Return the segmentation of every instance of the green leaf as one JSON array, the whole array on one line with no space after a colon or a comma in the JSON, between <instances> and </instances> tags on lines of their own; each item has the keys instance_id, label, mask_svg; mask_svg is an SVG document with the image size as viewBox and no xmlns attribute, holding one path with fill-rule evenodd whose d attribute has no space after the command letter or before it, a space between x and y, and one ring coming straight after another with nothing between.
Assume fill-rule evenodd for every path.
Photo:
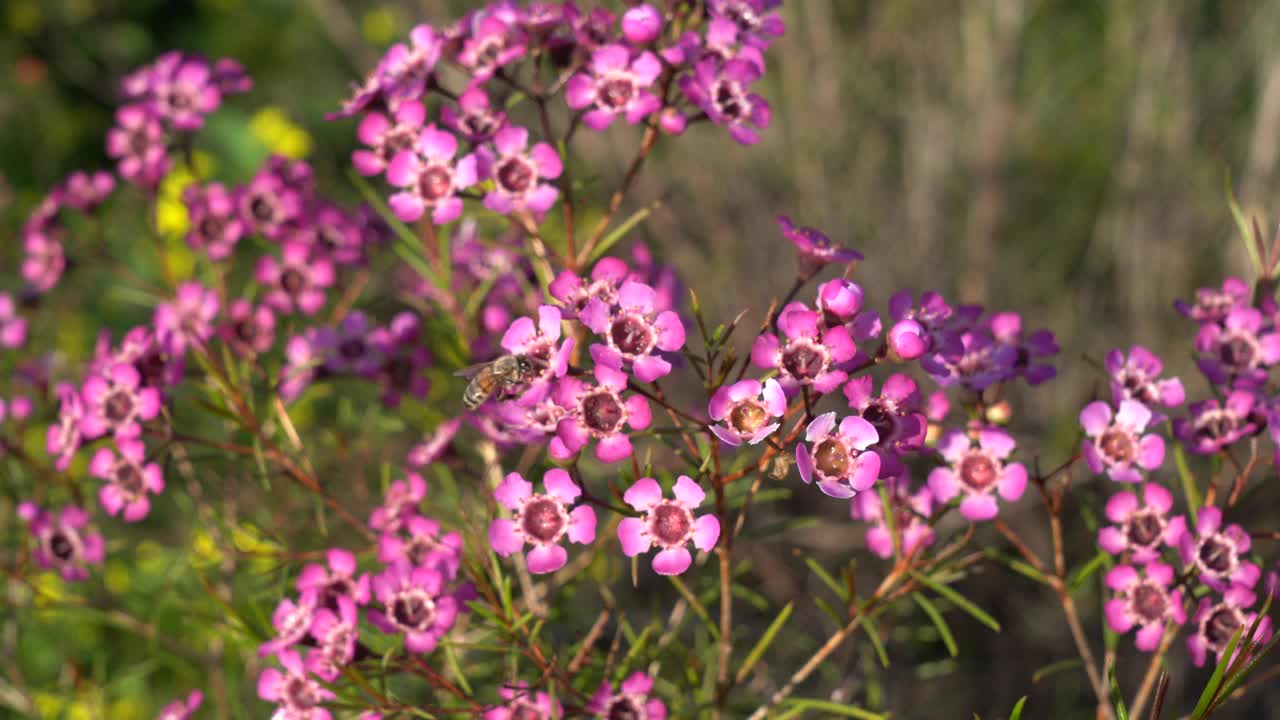
<instances>
[{"instance_id":1,"label":"green leaf","mask_svg":"<svg viewBox=\"0 0 1280 720\"><path fill-rule=\"evenodd\" d=\"M671 583L688 603L695 613L703 622L706 626L712 637L719 641L719 631L718 627L709 614L705 607L689 589L682 579L677 576L668 576Z\"/></svg>"},{"instance_id":2,"label":"green leaf","mask_svg":"<svg viewBox=\"0 0 1280 720\"><path fill-rule=\"evenodd\" d=\"M1049 676L1068 670L1083 667L1083 661L1078 658L1072 658L1055 662L1045 666L1035 671L1032 675L1032 683L1037 684Z\"/></svg>"},{"instance_id":3,"label":"green leaf","mask_svg":"<svg viewBox=\"0 0 1280 720\"><path fill-rule=\"evenodd\" d=\"M1249 255L1250 261L1256 276L1261 276L1263 272L1262 266L1263 260L1260 254L1248 222L1235 198L1229 173L1225 180L1228 205L1242 240Z\"/></svg>"},{"instance_id":4,"label":"green leaf","mask_svg":"<svg viewBox=\"0 0 1280 720\"><path fill-rule=\"evenodd\" d=\"M1100 550L1094 558L1074 572L1068 582L1068 587L1070 592L1074 592L1080 588L1084 583L1087 580L1111 559L1111 555L1104 551Z\"/></svg>"},{"instance_id":5,"label":"green leaf","mask_svg":"<svg viewBox=\"0 0 1280 720\"><path fill-rule=\"evenodd\" d=\"M1018 700L1018 701L1013 708L1009 717L1009 720L1021 720L1022 713L1028 696L1024 696Z\"/></svg>"},{"instance_id":6,"label":"green leaf","mask_svg":"<svg viewBox=\"0 0 1280 720\"><path fill-rule=\"evenodd\" d=\"M785 625L793 612L793 603L788 602L749 652L739 668L737 675L737 683L743 683L750 671L772 644L778 633Z\"/></svg>"},{"instance_id":7,"label":"green leaf","mask_svg":"<svg viewBox=\"0 0 1280 720\"><path fill-rule=\"evenodd\" d=\"M1194 527L1198 522L1198 511L1203 503L1196 480L1189 467L1185 451L1181 443L1174 442L1173 446L1175 463L1183 491L1191 517L1191 523Z\"/></svg>"},{"instance_id":8,"label":"green leaf","mask_svg":"<svg viewBox=\"0 0 1280 720\"><path fill-rule=\"evenodd\" d=\"M864 616L861 624L871 643L880 663L883 668L888 668L889 662L885 648L879 636L878 629L871 620L870 616Z\"/></svg>"},{"instance_id":9,"label":"green leaf","mask_svg":"<svg viewBox=\"0 0 1280 720\"><path fill-rule=\"evenodd\" d=\"M965 597L950 587L915 571L909 572L913 578L949 601L997 633L1001 631L1000 624L991 616Z\"/></svg>"},{"instance_id":10,"label":"green leaf","mask_svg":"<svg viewBox=\"0 0 1280 720\"><path fill-rule=\"evenodd\" d=\"M1032 580L1052 588L1052 581L1043 573L1024 561L1003 554L991 547L983 548L983 554L992 560L1000 563L1008 567L1012 570Z\"/></svg>"},{"instance_id":11,"label":"green leaf","mask_svg":"<svg viewBox=\"0 0 1280 720\"><path fill-rule=\"evenodd\" d=\"M1111 701L1116 714L1116 720L1129 720L1129 714L1116 678L1115 673L1114 664L1108 670L1108 677L1110 688Z\"/></svg>"},{"instance_id":12,"label":"green leaf","mask_svg":"<svg viewBox=\"0 0 1280 720\"><path fill-rule=\"evenodd\" d=\"M807 557L805 560L806 565L835 593L845 602L848 603L849 599L846 588L839 583L812 557Z\"/></svg>"},{"instance_id":13,"label":"green leaf","mask_svg":"<svg viewBox=\"0 0 1280 720\"><path fill-rule=\"evenodd\" d=\"M932 601L919 592L913 592L912 597L934 624L951 657L957 657L958 649L955 639L943 617Z\"/></svg>"},{"instance_id":14,"label":"green leaf","mask_svg":"<svg viewBox=\"0 0 1280 720\"><path fill-rule=\"evenodd\" d=\"M821 711L840 716L858 718L862 720L886 720L887 716L869 711L858 707L824 700L795 698L785 702L792 707L807 710Z\"/></svg>"},{"instance_id":15,"label":"green leaf","mask_svg":"<svg viewBox=\"0 0 1280 720\"><path fill-rule=\"evenodd\" d=\"M1222 656L1208 682L1203 690L1191 715L1191 720L1201 720L1207 716L1211 703L1215 700L1222 685L1223 677L1228 665L1233 657L1235 649L1246 629L1242 625L1236 631L1224 649Z\"/></svg>"},{"instance_id":16,"label":"green leaf","mask_svg":"<svg viewBox=\"0 0 1280 720\"><path fill-rule=\"evenodd\" d=\"M603 255L628 234L634 227L646 219L661 205L661 201L657 201L637 210L613 230L603 237L593 250L590 255L582 265L588 266Z\"/></svg>"}]
</instances>

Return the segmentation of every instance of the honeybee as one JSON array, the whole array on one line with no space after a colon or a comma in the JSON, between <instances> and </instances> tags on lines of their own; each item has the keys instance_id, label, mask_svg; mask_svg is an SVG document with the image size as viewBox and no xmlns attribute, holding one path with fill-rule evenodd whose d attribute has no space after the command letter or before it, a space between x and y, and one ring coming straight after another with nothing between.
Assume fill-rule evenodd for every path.
<instances>
[{"instance_id":1,"label":"honeybee","mask_svg":"<svg viewBox=\"0 0 1280 720\"><path fill-rule=\"evenodd\" d=\"M505 355L494 360L463 368L453 374L471 379L463 394L463 405L468 411L473 411L496 394L504 393L519 385L529 382L537 370L530 359L522 355Z\"/></svg>"}]
</instances>

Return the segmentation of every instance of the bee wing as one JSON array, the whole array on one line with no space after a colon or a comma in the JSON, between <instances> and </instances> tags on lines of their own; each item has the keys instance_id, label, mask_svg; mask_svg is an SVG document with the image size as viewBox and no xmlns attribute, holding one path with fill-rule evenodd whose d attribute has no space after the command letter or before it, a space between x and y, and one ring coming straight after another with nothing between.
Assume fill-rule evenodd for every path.
<instances>
[{"instance_id":1,"label":"bee wing","mask_svg":"<svg viewBox=\"0 0 1280 720\"><path fill-rule=\"evenodd\" d=\"M491 365L493 361L488 361L470 365L456 370L453 375L469 379L474 377L479 374L482 370Z\"/></svg>"}]
</instances>

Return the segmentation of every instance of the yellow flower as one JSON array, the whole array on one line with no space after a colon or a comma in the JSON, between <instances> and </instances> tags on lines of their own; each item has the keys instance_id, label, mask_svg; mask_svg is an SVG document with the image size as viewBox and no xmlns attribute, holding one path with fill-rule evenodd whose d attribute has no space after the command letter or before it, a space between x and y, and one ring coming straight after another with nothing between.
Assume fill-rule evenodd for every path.
<instances>
[{"instance_id":1,"label":"yellow flower","mask_svg":"<svg viewBox=\"0 0 1280 720\"><path fill-rule=\"evenodd\" d=\"M293 159L300 159L309 155L312 149L313 141L310 135L301 127L291 122L278 106L268 106L256 113L249 122L249 133L260 141L270 152Z\"/></svg>"}]
</instances>

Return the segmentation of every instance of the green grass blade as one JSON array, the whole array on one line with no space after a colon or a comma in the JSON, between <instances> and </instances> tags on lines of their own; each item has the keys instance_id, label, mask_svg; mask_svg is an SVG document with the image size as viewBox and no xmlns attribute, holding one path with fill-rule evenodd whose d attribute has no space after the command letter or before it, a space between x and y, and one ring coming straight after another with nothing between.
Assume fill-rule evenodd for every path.
<instances>
[{"instance_id":1,"label":"green grass blade","mask_svg":"<svg viewBox=\"0 0 1280 720\"><path fill-rule=\"evenodd\" d=\"M999 623L986 612L952 588L920 573L912 571L911 576L923 585L929 588L994 631L999 633L1001 628Z\"/></svg>"},{"instance_id":2,"label":"green grass blade","mask_svg":"<svg viewBox=\"0 0 1280 720\"><path fill-rule=\"evenodd\" d=\"M1225 648L1221 658L1208 682L1203 690L1191 715L1191 720L1201 720L1207 716L1210 706L1217 696L1222 684L1227 667L1233 657L1235 649L1246 629L1242 625L1235 633Z\"/></svg>"},{"instance_id":3,"label":"green grass blade","mask_svg":"<svg viewBox=\"0 0 1280 720\"><path fill-rule=\"evenodd\" d=\"M955 639L942 615L933 602L921 593L913 592L912 597L933 623L939 634L951 657L957 657L958 649Z\"/></svg>"},{"instance_id":4,"label":"green grass blade","mask_svg":"<svg viewBox=\"0 0 1280 720\"><path fill-rule=\"evenodd\" d=\"M775 640L778 633L785 625L793 612L793 603L789 602L780 612L761 637L748 653L737 674L737 682L742 683L754 666L761 658Z\"/></svg>"}]
</instances>

